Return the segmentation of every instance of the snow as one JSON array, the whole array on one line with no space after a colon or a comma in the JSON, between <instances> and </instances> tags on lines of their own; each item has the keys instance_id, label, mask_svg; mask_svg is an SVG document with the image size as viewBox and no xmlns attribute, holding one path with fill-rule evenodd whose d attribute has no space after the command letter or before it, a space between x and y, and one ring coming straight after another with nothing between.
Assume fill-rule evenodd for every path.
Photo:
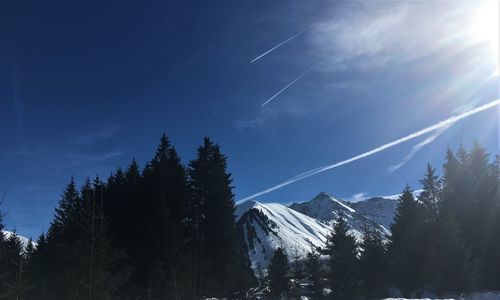
<instances>
[{"instance_id":1,"label":"snow","mask_svg":"<svg viewBox=\"0 0 500 300\"><path fill-rule=\"evenodd\" d=\"M389 229L394 217L398 202L393 200L379 197L374 197L368 199L350 204L355 208L357 212L379 224L385 228L385 229Z\"/></svg>"},{"instance_id":2,"label":"snow","mask_svg":"<svg viewBox=\"0 0 500 300\"><path fill-rule=\"evenodd\" d=\"M500 291L485 291L481 292L477 292L449 298L394 298L387 298L381 300L496 300L500 299Z\"/></svg>"},{"instance_id":3,"label":"snow","mask_svg":"<svg viewBox=\"0 0 500 300\"><path fill-rule=\"evenodd\" d=\"M356 211L356 210L348 206L337 199L331 196L332 195L327 195L331 200L335 202L344 207L344 208L352 213L355 213Z\"/></svg>"},{"instance_id":4,"label":"snow","mask_svg":"<svg viewBox=\"0 0 500 300\"><path fill-rule=\"evenodd\" d=\"M311 217L330 224L338 218L339 214L342 214L354 232L362 232L365 226L372 227L379 229L383 234L390 235L390 231L388 230L388 226L381 225L380 223L359 211L358 207L367 211L371 211L371 203L367 204L364 208L363 203L367 200L354 203L350 203L336 198L326 193L322 192L310 201L301 203L294 203L289 207ZM392 221L394 211L390 211L388 214Z\"/></svg>"},{"instance_id":5,"label":"snow","mask_svg":"<svg viewBox=\"0 0 500 300\"><path fill-rule=\"evenodd\" d=\"M279 247L283 248L290 259L296 255L304 258L307 253L311 251L311 246L316 247L324 247L331 228L328 224L323 223L315 219L277 203L260 203L253 200L251 203L245 202L237 206L236 213L240 219L240 223L243 227L246 242L249 249L249 255L252 267L257 273L260 268L263 272L267 267L274 251ZM252 228L255 232L255 237L248 233ZM253 248L249 245L253 244Z\"/></svg>"},{"instance_id":6,"label":"snow","mask_svg":"<svg viewBox=\"0 0 500 300\"><path fill-rule=\"evenodd\" d=\"M26 249L27 246L29 242L29 239L23 236L19 235L18 236L22 244L23 248L23 250ZM2 231L6 239L10 238L10 237L13 233L14 232L3 230L5 231ZM36 247L36 243L34 242L32 242L35 247Z\"/></svg>"},{"instance_id":7,"label":"snow","mask_svg":"<svg viewBox=\"0 0 500 300\"><path fill-rule=\"evenodd\" d=\"M241 216L249 210L255 207L255 206L259 203L253 200L248 200L237 204L235 211L235 220L238 221L240 220Z\"/></svg>"}]
</instances>

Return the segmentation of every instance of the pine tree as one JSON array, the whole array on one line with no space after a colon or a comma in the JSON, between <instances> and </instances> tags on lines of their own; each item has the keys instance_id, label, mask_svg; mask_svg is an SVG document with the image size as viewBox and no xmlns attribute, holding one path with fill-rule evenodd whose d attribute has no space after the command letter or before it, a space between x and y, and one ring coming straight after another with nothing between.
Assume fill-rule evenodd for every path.
<instances>
[{"instance_id":1,"label":"pine tree","mask_svg":"<svg viewBox=\"0 0 500 300\"><path fill-rule=\"evenodd\" d=\"M409 186L406 186L399 198L399 202L394 219L394 221L391 225L391 236L388 251L391 258L391 272L393 276L392 280L394 285L402 290L406 297L411 292L422 286L422 270L423 256L419 249L422 245L419 244L421 239L421 210L422 212L421 204L414 199L413 193Z\"/></svg>"},{"instance_id":2,"label":"pine tree","mask_svg":"<svg viewBox=\"0 0 500 300\"><path fill-rule=\"evenodd\" d=\"M238 248L238 239L242 238L237 229L234 217L234 196L232 190L232 181L231 176L227 171L226 157L221 153L218 145L213 143L209 138L205 138L202 146L198 148L197 158L190 162L188 171L191 190L191 196L189 208L191 216L190 227L194 252L194 262L193 267L195 294L199 297L203 294L214 296L227 296L235 293L235 286L249 286L253 282L248 260ZM238 284L234 282L235 278L244 281ZM246 276L235 276L239 273Z\"/></svg>"},{"instance_id":3,"label":"pine tree","mask_svg":"<svg viewBox=\"0 0 500 300\"><path fill-rule=\"evenodd\" d=\"M272 297L278 298L288 289L289 285L289 281L288 277L289 267L288 259L286 254L282 248L277 248L274 252L269 265L268 270L269 286L270 292Z\"/></svg>"},{"instance_id":4,"label":"pine tree","mask_svg":"<svg viewBox=\"0 0 500 300\"><path fill-rule=\"evenodd\" d=\"M7 243L6 237L3 230L4 230L5 226L3 222L3 214L1 210L0 212L0 295L4 293L4 291L6 288L3 283L6 282L9 272L7 265L8 267L8 261L7 248L6 241ZM0 199L0 206L1 204L3 199Z\"/></svg>"},{"instance_id":5,"label":"pine tree","mask_svg":"<svg viewBox=\"0 0 500 300\"><path fill-rule=\"evenodd\" d=\"M311 284L311 288L310 295L313 299L319 299L322 295L321 269L320 255L313 246L307 255L304 266L305 271Z\"/></svg>"},{"instance_id":6,"label":"pine tree","mask_svg":"<svg viewBox=\"0 0 500 300\"><path fill-rule=\"evenodd\" d=\"M33 256L32 263L33 272L37 277L34 283L34 291L38 291L40 294L29 293L36 297L48 299L108 299L116 293L118 287L126 277L121 270L115 268L116 262L123 257L111 244L105 233L105 223L102 211L102 204L103 186L97 177L93 184L87 178L79 194L72 179L68 185L60 202L46 238L42 234L38 247Z\"/></svg>"},{"instance_id":7,"label":"pine tree","mask_svg":"<svg viewBox=\"0 0 500 300\"><path fill-rule=\"evenodd\" d=\"M2 263L6 271L5 275L0 286L0 298L5 299L19 299L23 298L25 293L28 288L25 278L25 261L23 255L23 247L21 241L15 230L9 237L5 239L3 260Z\"/></svg>"},{"instance_id":8,"label":"pine tree","mask_svg":"<svg viewBox=\"0 0 500 300\"><path fill-rule=\"evenodd\" d=\"M182 280L177 275L185 256L188 243L186 219L188 192L186 173L179 156L167 137L163 135L154 157L147 165L143 173L144 188L142 193L148 200L146 214L150 216L146 230L145 241L148 257L146 274L149 278L146 284L152 297L166 298L165 297L175 298L178 293L178 281Z\"/></svg>"},{"instance_id":9,"label":"pine tree","mask_svg":"<svg viewBox=\"0 0 500 300\"><path fill-rule=\"evenodd\" d=\"M429 257L426 263L430 265L429 274L431 278L431 283L440 293L448 292L461 293L467 291L470 286L470 279L472 271L471 264L470 250L463 240L461 232L457 222L452 215L443 216L441 225L435 233L436 237L433 241L435 245L433 247L436 251L433 256Z\"/></svg>"},{"instance_id":10,"label":"pine tree","mask_svg":"<svg viewBox=\"0 0 500 300\"><path fill-rule=\"evenodd\" d=\"M420 180L422 187L422 191L418 197L419 202L422 204L424 222L428 224L434 224L436 220L438 214L439 208L439 198L440 190L439 181L439 177L435 174L436 170L429 164L427 166L426 173L424 179Z\"/></svg>"},{"instance_id":11,"label":"pine tree","mask_svg":"<svg viewBox=\"0 0 500 300\"><path fill-rule=\"evenodd\" d=\"M293 278L296 280L298 280L302 279L303 275L303 268L301 260L301 257L298 252L298 248L295 248L295 250L292 257L291 269Z\"/></svg>"},{"instance_id":12,"label":"pine tree","mask_svg":"<svg viewBox=\"0 0 500 300\"><path fill-rule=\"evenodd\" d=\"M329 256L329 279L332 290L333 299L350 299L354 297L358 283L358 272L357 243L355 238L348 233L349 227L342 215L339 215L335 223L332 234L328 237L326 250Z\"/></svg>"},{"instance_id":13,"label":"pine tree","mask_svg":"<svg viewBox=\"0 0 500 300\"><path fill-rule=\"evenodd\" d=\"M365 228L363 241L360 247L363 249L360 258L360 268L361 288L363 295L369 299L380 298L386 294L386 288L387 284L386 279L386 275L388 271L387 266L387 258L386 251L382 236L380 232L374 228Z\"/></svg>"},{"instance_id":14,"label":"pine tree","mask_svg":"<svg viewBox=\"0 0 500 300\"><path fill-rule=\"evenodd\" d=\"M51 268L48 258L47 247L47 243L46 238L44 233L42 233L37 240L37 246L32 255L30 255L28 267L27 272L29 276L31 284L31 287L27 293L27 299L39 299L43 300L48 299L47 284L48 280L47 276L48 272L47 268Z\"/></svg>"}]
</instances>

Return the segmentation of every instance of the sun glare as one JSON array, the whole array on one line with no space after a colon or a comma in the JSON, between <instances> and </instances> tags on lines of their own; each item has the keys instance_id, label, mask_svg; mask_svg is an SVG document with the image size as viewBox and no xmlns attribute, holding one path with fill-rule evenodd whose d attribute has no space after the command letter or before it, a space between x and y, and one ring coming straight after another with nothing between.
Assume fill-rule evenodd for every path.
<instances>
[{"instance_id":1,"label":"sun glare","mask_svg":"<svg viewBox=\"0 0 500 300\"><path fill-rule=\"evenodd\" d=\"M485 42L489 43L491 48L495 52L493 52L498 58L499 52L499 18L500 2L497 0L488 1L478 8L475 14L472 27L472 33L478 42Z\"/></svg>"}]
</instances>

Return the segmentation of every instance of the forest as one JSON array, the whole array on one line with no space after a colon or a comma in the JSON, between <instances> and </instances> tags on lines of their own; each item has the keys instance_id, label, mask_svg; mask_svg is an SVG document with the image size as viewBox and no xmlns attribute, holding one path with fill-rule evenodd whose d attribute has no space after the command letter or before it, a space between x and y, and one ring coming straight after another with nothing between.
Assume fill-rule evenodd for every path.
<instances>
[{"instance_id":1,"label":"forest","mask_svg":"<svg viewBox=\"0 0 500 300\"><path fill-rule=\"evenodd\" d=\"M399 294L406 297L417 297L428 291L443 296L485 290L500 290L500 200L499 155L493 157L477 142L468 149L462 146L455 151L447 149L440 177L434 167L428 165L420 182L421 193L416 197L408 185L402 191L390 235L385 237L373 228L365 228L363 240L357 240L349 234L349 228L342 215L334 222L325 249L312 249L305 259L293 258L279 247L274 253L267 272L255 275L251 268L241 226L235 220L235 197L226 159L219 145L206 137L198 148L196 157L185 165L167 136L163 135L152 159L142 167L134 160L124 169L118 168L106 179L88 177L79 188L72 178L64 189L48 230L24 248L18 236L0 234L0 299L36 299L45 300L82 299L94 300L107 299L301 299L376 299ZM4 227L0 212L0 230Z\"/></svg>"}]
</instances>

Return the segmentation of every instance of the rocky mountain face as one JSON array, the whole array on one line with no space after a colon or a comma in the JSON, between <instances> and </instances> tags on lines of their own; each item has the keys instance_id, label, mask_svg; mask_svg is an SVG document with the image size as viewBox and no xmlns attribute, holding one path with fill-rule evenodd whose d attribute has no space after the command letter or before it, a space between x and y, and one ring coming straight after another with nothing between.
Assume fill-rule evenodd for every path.
<instances>
[{"instance_id":1,"label":"rocky mountain face","mask_svg":"<svg viewBox=\"0 0 500 300\"><path fill-rule=\"evenodd\" d=\"M277 203L261 203L251 200L239 204L235 212L238 224L242 230L252 267L256 273L265 272L274 251L279 247L283 248L290 259L303 258L313 248L324 248L327 237L330 233L335 221L340 214L346 219L351 228L351 233L360 241L363 237L364 227L375 228L385 235L390 235L389 227L397 204L397 200L381 198L372 198L355 203L348 202L334 197L326 193L320 193L310 201L299 203L294 203L288 207Z\"/></svg>"}]
</instances>

